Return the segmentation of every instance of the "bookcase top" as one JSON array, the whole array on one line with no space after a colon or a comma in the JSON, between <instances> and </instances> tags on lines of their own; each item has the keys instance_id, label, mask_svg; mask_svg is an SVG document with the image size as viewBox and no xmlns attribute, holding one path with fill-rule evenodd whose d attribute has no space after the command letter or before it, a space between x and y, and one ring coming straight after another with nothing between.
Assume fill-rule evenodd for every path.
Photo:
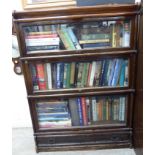
<instances>
[{"instance_id":1,"label":"bookcase top","mask_svg":"<svg viewBox=\"0 0 155 155\"><path fill-rule=\"evenodd\" d=\"M43 10L39 10L17 11L13 11L12 15L15 20L21 19L32 18L44 17L55 16L69 16L73 15L92 14L98 13L96 14L103 13L116 13L121 12L119 13L128 12L133 12L138 13L140 8L140 5L138 4L110 4L108 5L103 5L89 6L77 7L79 6L74 7L64 8L58 8L60 9L55 8Z\"/></svg>"}]
</instances>

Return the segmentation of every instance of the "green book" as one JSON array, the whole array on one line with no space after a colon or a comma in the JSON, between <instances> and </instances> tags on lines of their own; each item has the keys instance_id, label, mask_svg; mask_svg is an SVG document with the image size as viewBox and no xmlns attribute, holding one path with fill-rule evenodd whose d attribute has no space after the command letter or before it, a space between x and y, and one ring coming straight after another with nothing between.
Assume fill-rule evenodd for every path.
<instances>
[{"instance_id":1,"label":"green book","mask_svg":"<svg viewBox=\"0 0 155 155\"><path fill-rule=\"evenodd\" d=\"M69 35L66 29L64 28L61 30L65 37L66 42L67 41L69 51L70 50L75 50L76 49L70 37L69 36Z\"/></svg>"},{"instance_id":2,"label":"green book","mask_svg":"<svg viewBox=\"0 0 155 155\"><path fill-rule=\"evenodd\" d=\"M82 72L82 76L81 85L83 88L86 84L86 83L87 79L86 81L87 77L88 73L87 74L88 70L88 63L84 63L83 71Z\"/></svg>"},{"instance_id":3,"label":"green book","mask_svg":"<svg viewBox=\"0 0 155 155\"><path fill-rule=\"evenodd\" d=\"M71 64L69 63L67 63L67 66L66 79L67 82L66 83L66 88L70 88L70 84L71 70Z\"/></svg>"}]
</instances>

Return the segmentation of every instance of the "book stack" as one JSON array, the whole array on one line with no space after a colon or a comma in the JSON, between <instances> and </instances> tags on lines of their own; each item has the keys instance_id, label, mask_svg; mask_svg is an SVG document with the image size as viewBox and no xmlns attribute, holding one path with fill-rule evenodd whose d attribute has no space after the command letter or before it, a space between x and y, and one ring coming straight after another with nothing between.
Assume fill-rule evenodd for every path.
<instances>
[{"instance_id":1,"label":"book stack","mask_svg":"<svg viewBox=\"0 0 155 155\"><path fill-rule=\"evenodd\" d=\"M106 86L113 87L119 86L121 87L128 86L128 60L124 59L117 58L115 59L103 59L102 61L80 62L74 62L68 63L64 62L58 63L44 63L30 64L31 73L32 77L33 89L36 90L46 90L68 88L72 88L93 87L102 87Z\"/></svg>"},{"instance_id":2,"label":"book stack","mask_svg":"<svg viewBox=\"0 0 155 155\"><path fill-rule=\"evenodd\" d=\"M67 127L71 126L71 121L70 114L68 110L68 102L66 101L52 101L50 102L41 102L37 103L37 110L39 126L41 128L48 128L63 127Z\"/></svg>"},{"instance_id":3,"label":"book stack","mask_svg":"<svg viewBox=\"0 0 155 155\"><path fill-rule=\"evenodd\" d=\"M106 47L110 47L111 45L111 30L110 25L108 28L108 26L106 27L100 26L100 23L93 24L89 23L87 26L87 24L83 24L80 30L79 29L80 33L80 38L79 42L81 46L85 49L85 48L89 48L104 47L104 48Z\"/></svg>"},{"instance_id":4,"label":"book stack","mask_svg":"<svg viewBox=\"0 0 155 155\"><path fill-rule=\"evenodd\" d=\"M35 26L34 25L32 29L28 28L30 29L28 33L26 33L25 38L26 45L27 51L27 53L32 53L47 52L55 50L59 50L60 48L60 39L56 31L54 30L52 30L53 25L46 25L44 26L38 26L36 27L38 28L34 29Z\"/></svg>"},{"instance_id":5,"label":"book stack","mask_svg":"<svg viewBox=\"0 0 155 155\"><path fill-rule=\"evenodd\" d=\"M82 126L94 124L96 122L102 123L103 121L105 122L109 122L113 121L117 122L121 122L125 121L126 115L125 116L126 108L126 97L118 96L111 96L113 97L107 96L103 96L105 97L83 97L73 98L69 99L69 105L71 116L72 122L72 126Z\"/></svg>"}]
</instances>

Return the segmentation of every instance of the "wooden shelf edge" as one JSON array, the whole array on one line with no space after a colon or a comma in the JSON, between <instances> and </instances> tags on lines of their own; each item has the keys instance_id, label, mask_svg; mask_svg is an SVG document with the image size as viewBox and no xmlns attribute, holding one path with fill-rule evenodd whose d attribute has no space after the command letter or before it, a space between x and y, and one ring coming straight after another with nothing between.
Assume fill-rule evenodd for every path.
<instances>
[{"instance_id":1,"label":"wooden shelf edge","mask_svg":"<svg viewBox=\"0 0 155 155\"><path fill-rule=\"evenodd\" d=\"M102 149L106 148L106 149L110 148L108 149L113 148L128 148L132 146L131 142L118 142L120 143L115 143L99 144L91 144L87 145L89 144L85 145L87 144L84 145L84 144L72 146L66 146L68 147L64 146L46 147L37 147L36 150L38 152L42 152L57 151L64 151L79 150L91 150Z\"/></svg>"},{"instance_id":2,"label":"wooden shelf edge","mask_svg":"<svg viewBox=\"0 0 155 155\"><path fill-rule=\"evenodd\" d=\"M135 93L135 89L126 89L122 90L118 89L120 90L105 90L99 91L93 92L95 91L89 92L75 92L69 93L53 94L36 94L28 95L27 97L32 99L35 98L33 99L37 98L41 98L56 97L65 97L63 96L67 97L71 97L82 96L87 96L102 95L106 95L110 94L110 95L114 94L118 94L131 93Z\"/></svg>"},{"instance_id":3,"label":"wooden shelf edge","mask_svg":"<svg viewBox=\"0 0 155 155\"><path fill-rule=\"evenodd\" d=\"M80 58L85 56L89 57L90 56L94 57L95 56L106 56L117 55L128 54L137 53L137 50L132 50L116 51L108 51L96 53L90 53L88 49L87 52L88 53L80 53L80 51L75 52L75 51L72 53L60 55L54 55L38 56L40 57L36 56L24 57L20 57L20 60L23 61L39 60L52 59L58 59L62 58L63 59L67 58L78 57Z\"/></svg>"}]
</instances>

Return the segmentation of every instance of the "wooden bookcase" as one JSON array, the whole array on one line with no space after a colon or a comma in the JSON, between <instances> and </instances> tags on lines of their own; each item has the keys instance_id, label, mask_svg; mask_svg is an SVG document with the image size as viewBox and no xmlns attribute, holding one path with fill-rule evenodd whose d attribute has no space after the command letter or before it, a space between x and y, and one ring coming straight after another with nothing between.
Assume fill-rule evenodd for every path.
<instances>
[{"instance_id":1,"label":"wooden bookcase","mask_svg":"<svg viewBox=\"0 0 155 155\"><path fill-rule=\"evenodd\" d=\"M34 133L36 152L49 151L93 149L132 147L133 113L133 109L135 97L136 61L137 51L138 28L140 5L112 5L79 7L48 10L34 11L14 12L13 17L18 39L20 51L20 59L24 76ZM68 29L71 29L75 38L71 35Z\"/></svg>"}]
</instances>

